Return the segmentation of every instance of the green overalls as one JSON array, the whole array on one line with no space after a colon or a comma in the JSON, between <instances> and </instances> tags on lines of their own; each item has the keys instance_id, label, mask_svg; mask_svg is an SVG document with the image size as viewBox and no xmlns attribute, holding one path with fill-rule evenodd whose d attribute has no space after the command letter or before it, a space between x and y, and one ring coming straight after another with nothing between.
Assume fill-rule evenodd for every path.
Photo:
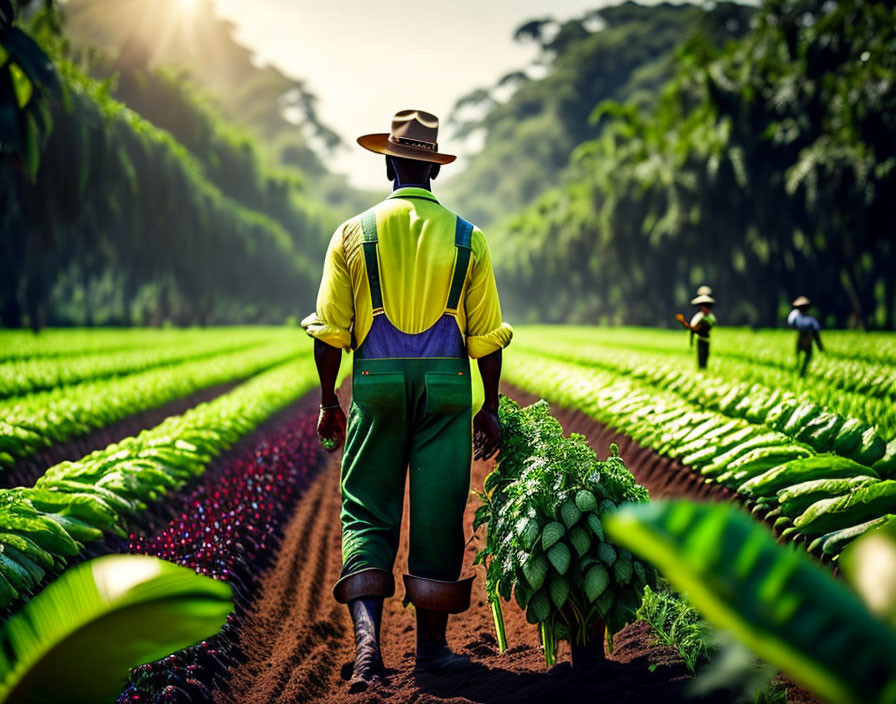
<instances>
[{"instance_id":1,"label":"green overalls","mask_svg":"<svg viewBox=\"0 0 896 704\"><path fill-rule=\"evenodd\" d=\"M373 209L362 215L363 249L373 308L373 325L354 355L353 390L342 468L343 577L371 567L391 572L398 548L406 477L409 473L410 519L408 571L415 576L446 581L459 579L464 549L463 514L469 490L472 447L471 388L469 360L463 338L455 317L469 268L472 225L458 217L455 236L456 258L450 293L444 313L432 327L418 334L403 333L390 322L384 309L379 275L376 218Z\"/></svg>"}]
</instances>

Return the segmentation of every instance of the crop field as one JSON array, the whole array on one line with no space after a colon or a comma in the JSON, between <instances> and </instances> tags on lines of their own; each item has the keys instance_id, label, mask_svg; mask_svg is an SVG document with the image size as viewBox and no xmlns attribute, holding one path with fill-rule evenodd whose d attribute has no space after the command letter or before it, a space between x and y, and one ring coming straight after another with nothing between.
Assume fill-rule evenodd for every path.
<instances>
[{"instance_id":1,"label":"crop field","mask_svg":"<svg viewBox=\"0 0 896 704\"><path fill-rule=\"evenodd\" d=\"M671 553L644 552L645 534L674 536L684 520L656 513L619 537L617 524L630 519L622 504L664 511L651 497L709 500L707 511L732 505L737 515L723 520L752 536L737 563L770 570L766 592L775 590L773 543L790 545L809 581L824 573L839 587L849 544L896 516L896 335L829 332L806 377L796 375L792 334L724 328L714 333L709 368L699 373L684 333L654 329L520 326L504 357L502 419L506 437L498 464L474 462L467 520L473 529L464 567L477 575L472 606L448 633L481 667L460 684L416 679L404 654L413 651L413 616L396 600L387 601L383 638L386 659L395 666L392 689L355 694L348 689L346 666L352 661L351 622L329 593L340 572L339 455L324 455L316 436L317 378L309 339L298 329L285 327L44 331L41 335L0 332L0 604L5 638L12 640L27 606L84 560L111 554L152 555L230 584L234 608L220 632L199 644L122 674L120 703L159 702L416 701L422 688L436 701L497 692L488 702L582 700L596 687L638 701L685 701L687 682L706 656L698 614L667 585ZM561 678L567 642L586 640L595 618L606 622L614 644L610 661L587 677ZM859 650L852 654L865 681L890 686L893 673ZM18 686L13 646L0 656L0 702ZM859 684L837 681L812 689L825 700L845 701L840 690ZM784 679L776 690L794 702L819 701ZM797 668L786 673L806 686L820 681ZM867 636L859 619L848 636L882 643ZM742 627L748 636L762 625L759 615ZM344 405L351 398L349 383L339 390ZM730 701L728 690L704 701ZM690 513L688 520L710 522L711 517ZM403 543L395 575L403 571ZM551 405L525 406L540 397Z\"/></svg>"},{"instance_id":2,"label":"crop field","mask_svg":"<svg viewBox=\"0 0 896 704\"><path fill-rule=\"evenodd\" d=\"M780 535L805 545L809 551L832 561L852 539L887 520L896 509L896 368L891 361L896 345L896 335L829 334L830 351L814 360L809 374L801 379L795 372L794 338L787 333L721 330L713 340L709 369L698 373L683 334L656 330L531 327L516 331L514 355L508 355L506 378L510 383L588 415L701 476L704 482L722 484L771 524ZM857 355L849 356L850 340L855 340Z\"/></svg>"}]
</instances>

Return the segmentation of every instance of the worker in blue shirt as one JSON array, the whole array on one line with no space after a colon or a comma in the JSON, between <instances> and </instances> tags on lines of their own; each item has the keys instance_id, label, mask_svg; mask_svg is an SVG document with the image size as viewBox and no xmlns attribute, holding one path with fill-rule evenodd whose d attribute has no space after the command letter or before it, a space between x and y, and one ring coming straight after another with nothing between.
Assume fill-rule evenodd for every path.
<instances>
[{"instance_id":1,"label":"worker in blue shirt","mask_svg":"<svg viewBox=\"0 0 896 704\"><path fill-rule=\"evenodd\" d=\"M807 313L811 304L808 298L800 295L792 304L793 308L787 318L788 326L796 329L798 333L796 349L797 361L801 377L805 375L813 354L813 341L817 346L820 352L824 350L820 336L820 324L816 318Z\"/></svg>"}]
</instances>

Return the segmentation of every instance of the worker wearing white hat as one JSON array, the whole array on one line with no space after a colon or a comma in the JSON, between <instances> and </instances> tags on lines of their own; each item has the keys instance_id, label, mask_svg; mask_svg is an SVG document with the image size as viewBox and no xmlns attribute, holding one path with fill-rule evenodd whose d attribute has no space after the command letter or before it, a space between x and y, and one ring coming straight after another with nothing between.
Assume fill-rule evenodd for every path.
<instances>
[{"instance_id":1,"label":"worker wearing white hat","mask_svg":"<svg viewBox=\"0 0 896 704\"><path fill-rule=\"evenodd\" d=\"M797 360L800 376L805 376L807 369L812 357L813 349L813 341L820 351L823 352L823 347L820 336L820 324L816 318L808 314L811 303L807 297L801 296L792 302L792 309L787 318L787 324L798 331L796 350Z\"/></svg>"},{"instance_id":2,"label":"worker wearing white hat","mask_svg":"<svg viewBox=\"0 0 896 704\"><path fill-rule=\"evenodd\" d=\"M705 369L708 363L710 339L710 331L717 324L717 320L712 311L712 307L715 303L715 299L711 295L710 287L703 285L698 290L698 295L691 300L691 304L699 308L688 324L683 315L679 314L675 317L684 327L690 331L690 343L693 347L695 335L697 340L697 361L699 369Z\"/></svg>"}]
</instances>

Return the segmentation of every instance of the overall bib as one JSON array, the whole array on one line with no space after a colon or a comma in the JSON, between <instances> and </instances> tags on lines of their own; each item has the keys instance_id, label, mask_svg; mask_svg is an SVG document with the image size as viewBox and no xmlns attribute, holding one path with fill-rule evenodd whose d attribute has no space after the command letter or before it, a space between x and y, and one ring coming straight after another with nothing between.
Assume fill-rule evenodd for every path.
<instances>
[{"instance_id":1,"label":"overall bib","mask_svg":"<svg viewBox=\"0 0 896 704\"><path fill-rule=\"evenodd\" d=\"M456 223L454 273L445 311L433 326L419 334L402 333L389 320L384 309L379 273L376 216L373 209L362 215L363 249L373 308L372 327L354 354L353 390L341 473L343 549L343 576L373 568L391 573L399 543L406 475L409 479L410 517L408 572L416 576L445 581L457 580L462 566L464 547L463 516L469 490L472 453L471 387L469 357L456 317L470 262L472 225L458 217Z\"/></svg>"}]
</instances>

